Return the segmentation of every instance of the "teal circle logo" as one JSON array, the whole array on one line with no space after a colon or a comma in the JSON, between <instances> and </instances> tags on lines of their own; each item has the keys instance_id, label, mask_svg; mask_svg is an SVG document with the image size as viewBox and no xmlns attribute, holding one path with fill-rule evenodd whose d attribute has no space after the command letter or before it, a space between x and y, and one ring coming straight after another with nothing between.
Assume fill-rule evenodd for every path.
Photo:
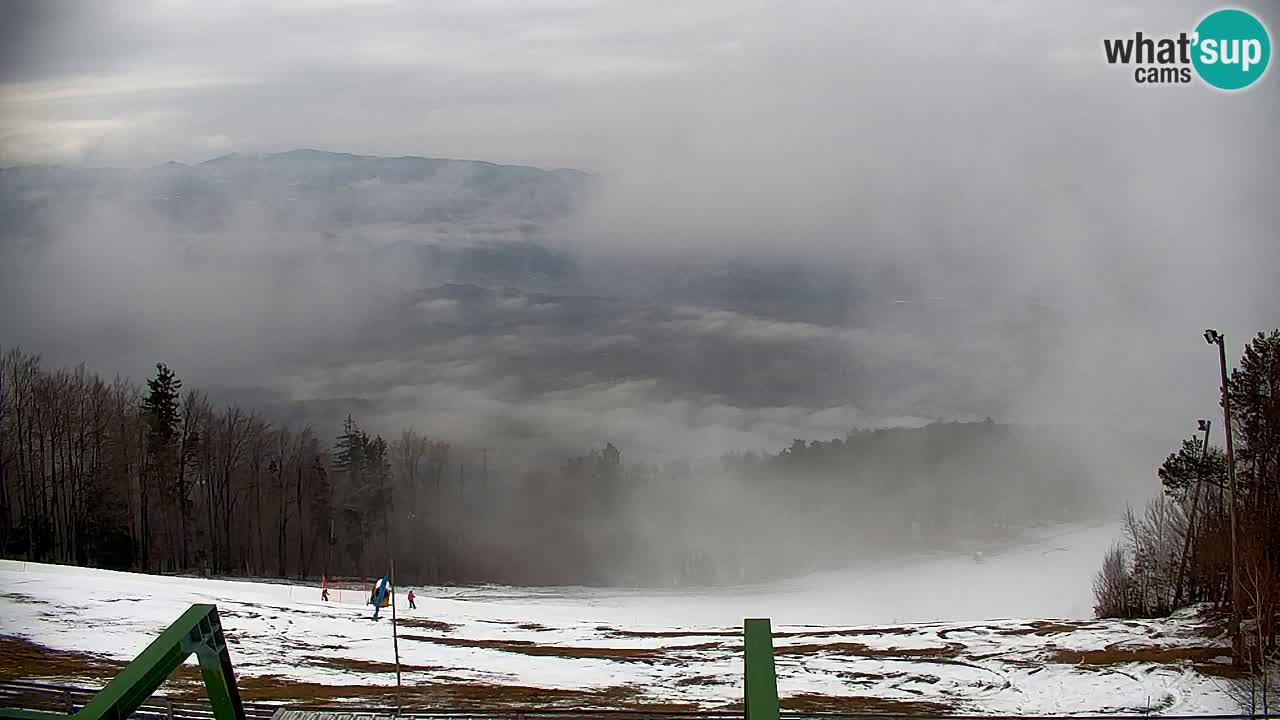
<instances>
[{"instance_id":1,"label":"teal circle logo","mask_svg":"<svg viewBox=\"0 0 1280 720\"><path fill-rule=\"evenodd\" d=\"M1263 23L1250 13L1236 9L1220 9L1206 16L1196 27L1195 47L1192 60L1197 73L1209 86L1228 91L1246 88L1262 77L1269 63L1271 52L1270 37Z\"/></svg>"}]
</instances>

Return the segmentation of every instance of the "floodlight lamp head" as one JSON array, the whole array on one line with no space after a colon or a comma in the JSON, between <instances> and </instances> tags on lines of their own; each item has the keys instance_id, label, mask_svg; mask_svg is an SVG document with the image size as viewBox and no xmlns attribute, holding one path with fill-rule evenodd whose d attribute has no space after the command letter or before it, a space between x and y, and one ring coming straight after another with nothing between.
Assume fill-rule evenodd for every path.
<instances>
[{"instance_id":1,"label":"floodlight lamp head","mask_svg":"<svg viewBox=\"0 0 1280 720\"><path fill-rule=\"evenodd\" d=\"M1206 329L1204 332L1204 336L1208 344L1216 344L1222 341L1222 336L1215 329Z\"/></svg>"}]
</instances>

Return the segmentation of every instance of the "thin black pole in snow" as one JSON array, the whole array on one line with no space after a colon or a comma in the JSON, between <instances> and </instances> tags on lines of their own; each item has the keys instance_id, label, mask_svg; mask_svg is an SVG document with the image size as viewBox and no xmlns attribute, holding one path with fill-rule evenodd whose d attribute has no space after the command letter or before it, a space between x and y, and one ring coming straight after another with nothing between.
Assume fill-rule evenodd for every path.
<instances>
[{"instance_id":1,"label":"thin black pole in snow","mask_svg":"<svg viewBox=\"0 0 1280 720\"><path fill-rule=\"evenodd\" d=\"M396 683L397 691L396 695L397 703L397 716L399 716L401 709L401 673L398 649L398 638L396 614L396 602L395 598L397 587L394 572L394 558L391 558L390 564L391 603L392 613L393 645L395 658L396 676Z\"/></svg>"}]
</instances>

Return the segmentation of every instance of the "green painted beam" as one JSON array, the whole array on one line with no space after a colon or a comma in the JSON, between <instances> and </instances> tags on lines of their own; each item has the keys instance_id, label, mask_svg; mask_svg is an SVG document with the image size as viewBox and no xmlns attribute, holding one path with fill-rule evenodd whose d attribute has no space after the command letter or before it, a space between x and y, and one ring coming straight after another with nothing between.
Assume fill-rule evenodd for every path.
<instances>
[{"instance_id":1,"label":"green painted beam","mask_svg":"<svg viewBox=\"0 0 1280 720\"><path fill-rule=\"evenodd\" d=\"M244 714L216 607L202 604L192 606L155 640L99 693L75 715L76 720L125 720L154 693L175 669L192 653L196 653L216 720L245 720Z\"/></svg>"},{"instance_id":2,"label":"green painted beam","mask_svg":"<svg viewBox=\"0 0 1280 720\"><path fill-rule=\"evenodd\" d=\"M198 659L209 700L217 720L244 720L245 716L232 665L223 634L219 625L216 632L208 637L205 643L196 649ZM215 624L219 621L215 609L212 616Z\"/></svg>"},{"instance_id":3,"label":"green painted beam","mask_svg":"<svg viewBox=\"0 0 1280 720\"><path fill-rule=\"evenodd\" d=\"M744 720L779 720L779 701L773 651L770 619L745 619L744 624L745 671L744 684Z\"/></svg>"}]
</instances>

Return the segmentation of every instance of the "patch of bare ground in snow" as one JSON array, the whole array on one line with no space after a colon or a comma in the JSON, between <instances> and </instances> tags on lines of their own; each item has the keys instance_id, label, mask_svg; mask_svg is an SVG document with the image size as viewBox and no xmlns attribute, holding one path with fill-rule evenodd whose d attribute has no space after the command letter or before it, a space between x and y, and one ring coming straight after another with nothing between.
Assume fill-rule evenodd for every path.
<instances>
[{"instance_id":1,"label":"patch of bare ground in snow","mask_svg":"<svg viewBox=\"0 0 1280 720\"><path fill-rule=\"evenodd\" d=\"M730 630L718 629L700 630L692 629L661 631L648 631L620 629L607 626L598 626L593 629L612 637L634 639L709 638L724 638L741 639L742 631L738 629ZM902 627L868 627L866 628L818 628L802 630L774 630L773 635L774 639L820 637L851 637L889 635L917 635L918 630Z\"/></svg>"},{"instance_id":2,"label":"patch of bare ground in snow","mask_svg":"<svg viewBox=\"0 0 1280 720\"><path fill-rule=\"evenodd\" d=\"M1220 647L1171 647L1149 646L1119 646L1113 643L1100 650L1075 650L1059 649L1054 652L1053 662L1076 665L1112 665L1134 663L1173 664L1178 663L1208 663L1230 651Z\"/></svg>"},{"instance_id":3,"label":"patch of bare ground in snow","mask_svg":"<svg viewBox=\"0 0 1280 720\"><path fill-rule=\"evenodd\" d=\"M124 667L124 663L86 653L55 650L21 638L9 636L0 636L0 681L49 677L83 676L96 677L111 677Z\"/></svg>"},{"instance_id":4,"label":"patch of bare ground in snow","mask_svg":"<svg viewBox=\"0 0 1280 720\"><path fill-rule=\"evenodd\" d=\"M397 625L430 630L437 632L454 632L459 626L450 623L426 619L410 618L399 618L396 622Z\"/></svg>"},{"instance_id":5,"label":"patch of bare ground in snow","mask_svg":"<svg viewBox=\"0 0 1280 720\"><path fill-rule=\"evenodd\" d=\"M919 630L902 627L866 627L868 628L824 629L773 632L773 637L778 638L819 637L853 637L873 635L916 635Z\"/></svg>"},{"instance_id":6,"label":"patch of bare ground in snow","mask_svg":"<svg viewBox=\"0 0 1280 720\"><path fill-rule=\"evenodd\" d=\"M1225 654L1213 661L1193 664L1191 668L1204 675L1215 678L1229 680L1243 679L1248 677L1248 673L1245 669L1235 667L1230 661L1230 657Z\"/></svg>"},{"instance_id":7,"label":"patch of bare ground in snow","mask_svg":"<svg viewBox=\"0 0 1280 720\"><path fill-rule=\"evenodd\" d=\"M780 698L780 708L786 711L810 713L872 714L915 715L945 715L951 712L949 707L940 703L922 700L901 700L869 696L836 696L808 693L801 693Z\"/></svg>"},{"instance_id":8,"label":"patch of bare ground in snow","mask_svg":"<svg viewBox=\"0 0 1280 720\"><path fill-rule=\"evenodd\" d=\"M716 650L724 649L722 644L714 642L667 646L659 648L626 648L565 646L540 644L523 640L486 640L403 634L400 639L458 647L494 650L536 656L545 656L651 662L661 660L673 652Z\"/></svg>"},{"instance_id":9,"label":"patch of bare ground in snow","mask_svg":"<svg viewBox=\"0 0 1280 720\"><path fill-rule=\"evenodd\" d=\"M555 629L535 622L520 622L504 620L502 621L491 621L487 620L483 622L514 627L521 630L533 632L543 632L552 631Z\"/></svg>"},{"instance_id":10,"label":"patch of bare ground in snow","mask_svg":"<svg viewBox=\"0 0 1280 720\"><path fill-rule=\"evenodd\" d=\"M690 637L711 637L740 638L742 634L740 630L728 631L708 631L686 630L653 631L626 630L613 628L606 626L597 626L595 630L617 638L654 639ZM775 632L774 637L782 636Z\"/></svg>"},{"instance_id":11,"label":"patch of bare ground in snow","mask_svg":"<svg viewBox=\"0 0 1280 720\"><path fill-rule=\"evenodd\" d=\"M719 676L705 674L675 679L673 686L682 687L701 687L718 685L723 681Z\"/></svg>"},{"instance_id":12,"label":"patch of bare ground in snow","mask_svg":"<svg viewBox=\"0 0 1280 720\"><path fill-rule=\"evenodd\" d=\"M0 636L0 681L52 679L65 679L70 678L106 682L115 677L129 663L93 654L75 651L56 650L22 638L13 636ZM200 684L202 680L198 666L184 664L170 675L167 687L179 687L189 684Z\"/></svg>"},{"instance_id":13,"label":"patch of bare ground in snow","mask_svg":"<svg viewBox=\"0 0 1280 720\"><path fill-rule=\"evenodd\" d=\"M653 712L673 712L699 709L695 705L678 703L653 703L640 700L644 689L626 685L594 690L576 690L467 682L454 680L438 683L408 683L399 691L393 686L335 686L304 682L269 675L239 679L241 699L248 701L294 701L315 704L338 704L367 703L377 705L390 705L400 701L406 709L470 709L511 707L566 708L608 708L643 710Z\"/></svg>"},{"instance_id":14,"label":"patch of bare ground in snow","mask_svg":"<svg viewBox=\"0 0 1280 720\"><path fill-rule=\"evenodd\" d=\"M1102 627L1093 622L1064 622L1032 621L1020 627L1010 628L1003 628L996 630L1000 635L1011 636L1021 636L1032 635L1041 637L1058 634L1070 633L1087 629L1098 629Z\"/></svg>"},{"instance_id":15,"label":"patch of bare ground in snow","mask_svg":"<svg viewBox=\"0 0 1280 720\"><path fill-rule=\"evenodd\" d=\"M883 658L920 659L957 658L967 647L959 643L949 643L944 646L917 648L872 648L860 643L846 642L831 642L779 646L774 649L775 656L806 655L820 653L830 653L858 657Z\"/></svg>"},{"instance_id":16,"label":"patch of bare ground in snow","mask_svg":"<svg viewBox=\"0 0 1280 720\"><path fill-rule=\"evenodd\" d=\"M315 666L322 666L337 669L368 673L396 673L397 667L395 663L354 658L320 656L309 661L308 664ZM398 667L401 671L423 671L438 672L446 669L442 667L431 665L418 665L406 663L400 663Z\"/></svg>"}]
</instances>

